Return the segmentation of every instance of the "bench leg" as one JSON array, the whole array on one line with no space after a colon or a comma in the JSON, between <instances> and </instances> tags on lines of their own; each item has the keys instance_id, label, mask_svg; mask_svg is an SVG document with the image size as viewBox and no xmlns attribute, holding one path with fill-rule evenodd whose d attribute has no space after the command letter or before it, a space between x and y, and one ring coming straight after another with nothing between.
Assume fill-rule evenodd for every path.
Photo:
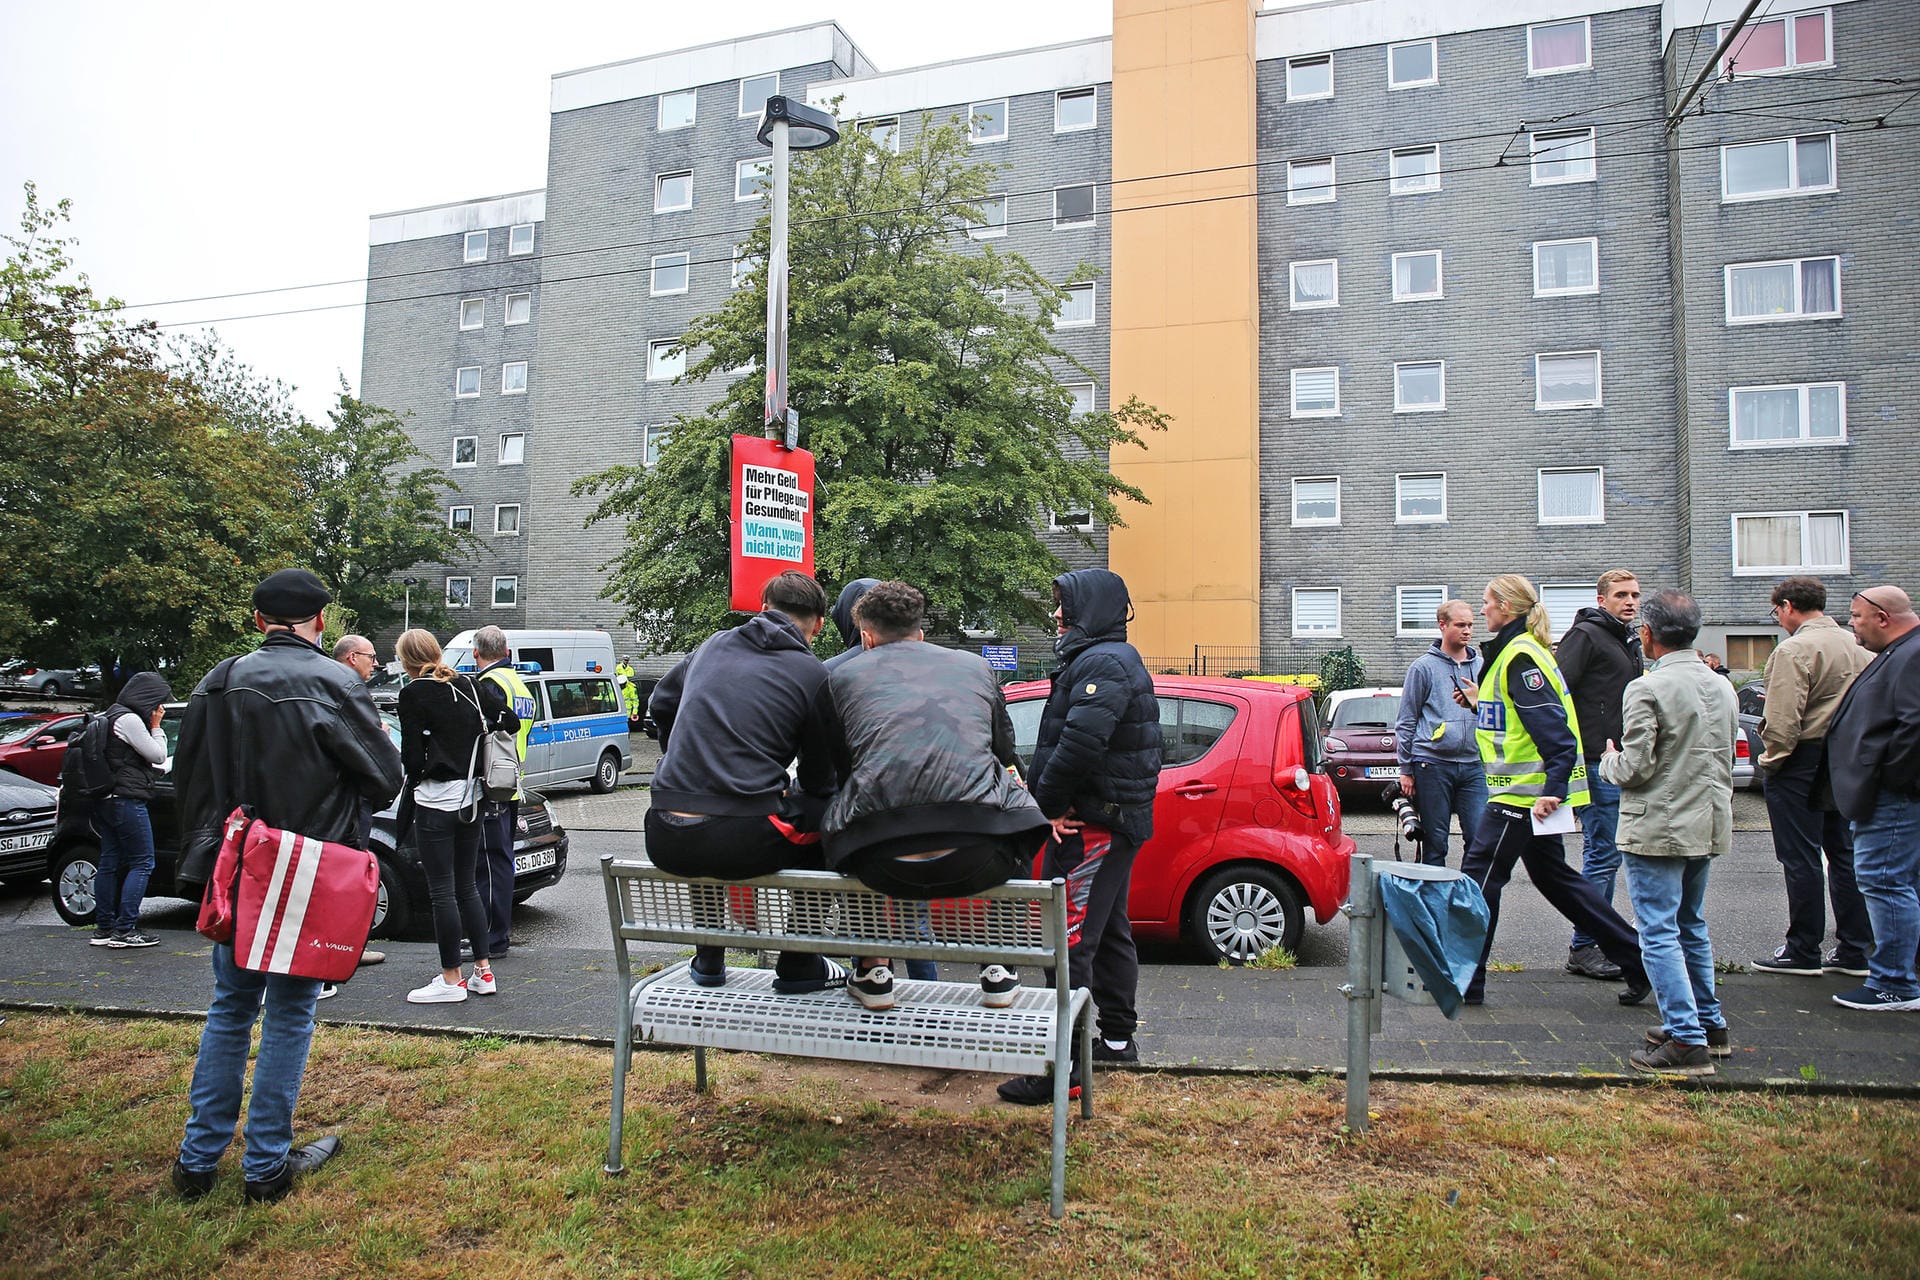
<instances>
[{"instance_id":1,"label":"bench leg","mask_svg":"<svg viewBox=\"0 0 1920 1280\"><path fill-rule=\"evenodd\" d=\"M612 1176L624 1173L622 1150L624 1111L624 1091L632 1054L633 1008L629 997L623 995L614 1051L609 1147L604 1171Z\"/></svg>"},{"instance_id":2,"label":"bench leg","mask_svg":"<svg viewBox=\"0 0 1920 1280\"><path fill-rule=\"evenodd\" d=\"M696 1047L694 1051L695 1069L695 1083L697 1092L704 1093L708 1090L706 1051L705 1047Z\"/></svg>"},{"instance_id":3,"label":"bench leg","mask_svg":"<svg viewBox=\"0 0 1920 1280\"><path fill-rule=\"evenodd\" d=\"M1082 1017L1078 1031L1079 1062L1082 1066L1082 1084L1081 1113L1083 1118L1091 1119L1093 1113L1093 1091L1094 1071L1092 1053L1095 1017L1094 1005L1089 1001Z\"/></svg>"},{"instance_id":4,"label":"bench leg","mask_svg":"<svg viewBox=\"0 0 1920 1280\"><path fill-rule=\"evenodd\" d=\"M1064 1179L1069 1093L1071 1072L1057 1064L1053 1073L1054 1093L1052 1113L1052 1132L1050 1216L1055 1219L1064 1218Z\"/></svg>"}]
</instances>

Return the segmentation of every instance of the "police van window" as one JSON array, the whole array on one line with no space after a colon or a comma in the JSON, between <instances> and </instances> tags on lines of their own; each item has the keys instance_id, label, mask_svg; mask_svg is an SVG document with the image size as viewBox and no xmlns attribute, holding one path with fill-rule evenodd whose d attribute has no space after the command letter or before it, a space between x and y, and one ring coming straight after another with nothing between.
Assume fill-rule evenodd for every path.
<instances>
[{"instance_id":1,"label":"police van window","mask_svg":"<svg viewBox=\"0 0 1920 1280\"><path fill-rule=\"evenodd\" d=\"M537 663L543 673L554 671L554 651L550 648L522 648L514 651L514 661L522 663Z\"/></svg>"},{"instance_id":2,"label":"police van window","mask_svg":"<svg viewBox=\"0 0 1920 1280\"><path fill-rule=\"evenodd\" d=\"M532 718L537 721L548 718L545 708L548 704L545 692L545 685L541 682L529 680L527 684L533 700L534 708Z\"/></svg>"},{"instance_id":3,"label":"police van window","mask_svg":"<svg viewBox=\"0 0 1920 1280\"><path fill-rule=\"evenodd\" d=\"M553 719L558 719L587 714L589 707L582 681L568 681L550 682L545 685Z\"/></svg>"},{"instance_id":4,"label":"police van window","mask_svg":"<svg viewBox=\"0 0 1920 1280\"><path fill-rule=\"evenodd\" d=\"M1040 721L1045 702L1044 698L1037 697L1008 703L1008 712L1013 728L1015 751L1024 769L1030 769L1036 747Z\"/></svg>"},{"instance_id":5,"label":"police van window","mask_svg":"<svg viewBox=\"0 0 1920 1280\"><path fill-rule=\"evenodd\" d=\"M1163 740L1163 768L1191 763L1203 757L1231 726L1237 713L1233 706L1191 699L1161 698L1160 717Z\"/></svg>"},{"instance_id":6,"label":"police van window","mask_svg":"<svg viewBox=\"0 0 1920 1280\"><path fill-rule=\"evenodd\" d=\"M583 693L588 705L588 714L624 714L619 695L612 681L604 679L582 681Z\"/></svg>"}]
</instances>

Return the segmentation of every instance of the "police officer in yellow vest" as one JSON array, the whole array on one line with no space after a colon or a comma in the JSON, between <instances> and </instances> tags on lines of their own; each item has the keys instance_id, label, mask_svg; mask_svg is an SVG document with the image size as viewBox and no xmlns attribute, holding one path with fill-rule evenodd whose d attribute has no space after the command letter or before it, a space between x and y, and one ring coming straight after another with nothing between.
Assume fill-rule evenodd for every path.
<instances>
[{"instance_id":1,"label":"police officer in yellow vest","mask_svg":"<svg viewBox=\"0 0 1920 1280\"><path fill-rule=\"evenodd\" d=\"M616 681L620 688L625 712L630 724L630 729L638 729L641 718L639 694L635 679L635 671L630 657L623 656L615 667Z\"/></svg>"},{"instance_id":2,"label":"police officer in yellow vest","mask_svg":"<svg viewBox=\"0 0 1920 1280\"><path fill-rule=\"evenodd\" d=\"M1564 806L1577 808L1589 802L1588 771L1581 753L1578 720L1564 680L1550 651L1551 623L1532 583L1517 574L1497 576L1486 588L1481 612L1494 636L1482 649L1481 679L1455 692L1456 700L1477 710L1477 743L1487 776L1489 802L1465 855L1462 872L1481 886L1489 908L1487 939L1478 970L1463 999L1473 1005L1484 999L1487 959L1498 923L1500 898L1516 862L1524 862L1530 879L1554 908L1597 943L1626 976L1628 988L1618 997L1621 1004L1638 1004L1650 991L1636 932L1577 870L1567 864L1560 833L1540 834L1534 830Z\"/></svg>"},{"instance_id":3,"label":"police officer in yellow vest","mask_svg":"<svg viewBox=\"0 0 1920 1280\"><path fill-rule=\"evenodd\" d=\"M488 919L490 957L502 956L510 950L514 878L514 840L518 817L518 795L508 802L488 802L482 814L482 852L475 876ZM515 745L523 763L534 718L534 701L530 689L511 665L507 637L497 625L479 628L473 639L474 660L480 669L477 678L497 682L513 712L520 718Z\"/></svg>"}]
</instances>

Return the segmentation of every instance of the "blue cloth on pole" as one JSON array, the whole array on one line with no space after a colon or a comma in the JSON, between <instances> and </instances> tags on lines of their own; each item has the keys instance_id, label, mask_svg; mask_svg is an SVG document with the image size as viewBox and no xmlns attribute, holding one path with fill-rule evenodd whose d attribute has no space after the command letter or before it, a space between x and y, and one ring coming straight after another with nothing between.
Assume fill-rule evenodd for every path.
<instances>
[{"instance_id":1,"label":"blue cloth on pole","mask_svg":"<svg viewBox=\"0 0 1920 1280\"><path fill-rule=\"evenodd\" d=\"M1461 996L1475 974L1487 936L1489 912L1479 885L1465 877L1437 880L1415 879L1388 873L1377 875L1378 900L1409 961L1445 1016L1455 1018L1461 1005Z\"/></svg>"}]
</instances>

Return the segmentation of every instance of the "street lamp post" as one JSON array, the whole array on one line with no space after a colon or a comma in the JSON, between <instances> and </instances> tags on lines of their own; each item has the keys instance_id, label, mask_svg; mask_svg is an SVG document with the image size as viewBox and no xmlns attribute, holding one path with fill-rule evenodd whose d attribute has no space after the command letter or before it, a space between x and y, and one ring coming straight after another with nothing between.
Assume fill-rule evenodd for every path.
<instances>
[{"instance_id":1,"label":"street lamp post","mask_svg":"<svg viewBox=\"0 0 1920 1280\"><path fill-rule=\"evenodd\" d=\"M766 266L767 302L767 350L765 370L764 424L769 438L785 427L789 449L797 443L795 426L788 421L787 336L788 270L788 221L790 150L815 150L834 144L841 135L831 114L779 94L767 99L756 140L772 149L771 176L772 207L768 258Z\"/></svg>"},{"instance_id":2,"label":"street lamp post","mask_svg":"<svg viewBox=\"0 0 1920 1280\"><path fill-rule=\"evenodd\" d=\"M403 622L403 630L410 630L410 602L411 588L418 584L418 580L412 577L408 577L402 580L405 591Z\"/></svg>"}]
</instances>

